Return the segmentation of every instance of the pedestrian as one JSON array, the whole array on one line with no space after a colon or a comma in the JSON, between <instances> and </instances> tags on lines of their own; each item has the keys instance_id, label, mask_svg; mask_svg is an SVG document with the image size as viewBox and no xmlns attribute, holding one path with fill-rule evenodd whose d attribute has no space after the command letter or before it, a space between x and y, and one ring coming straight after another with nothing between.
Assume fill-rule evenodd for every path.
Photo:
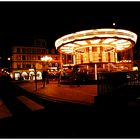
<instances>
[{"instance_id":1,"label":"pedestrian","mask_svg":"<svg viewBox=\"0 0 140 140\"><path fill-rule=\"evenodd\" d=\"M42 74L42 81L43 87L45 87L46 79L46 71L43 71Z\"/></svg>"},{"instance_id":2,"label":"pedestrian","mask_svg":"<svg viewBox=\"0 0 140 140\"><path fill-rule=\"evenodd\" d=\"M79 72L77 72L76 75L76 83L79 88L80 86L81 76Z\"/></svg>"},{"instance_id":3,"label":"pedestrian","mask_svg":"<svg viewBox=\"0 0 140 140\"><path fill-rule=\"evenodd\" d=\"M47 70L46 73L46 78L47 82L46 80L47 84L49 84L49 74Z\"/></svg>"}]
</instances>

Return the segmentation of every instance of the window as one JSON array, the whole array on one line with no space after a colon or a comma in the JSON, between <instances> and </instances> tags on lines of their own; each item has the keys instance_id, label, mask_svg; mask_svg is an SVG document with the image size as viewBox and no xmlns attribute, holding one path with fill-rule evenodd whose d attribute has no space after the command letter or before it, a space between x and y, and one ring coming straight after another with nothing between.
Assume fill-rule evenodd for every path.
<instances>
[{"instance_id":1,"label":"window","mask_svg":"<svg viewBox=\"0 0 140 140\"><path fill-rule=\"evenodd\" d=\"M17 68L20 69L20 64L17 64Z\"/></svg>"},{"instance_id":2,"label":"window","mask_svg":"<svg viewBox=\"0 0 140 140\"><path fill-rule=\"evenodd\" d=\"M54 59L57 60L58 60L58 59L56 55Z\"/></svg>"},{"instance_id":3,"label":"window","mask_svg":"<svg viewBox=\"0 0 140 140\"><path fill-rule=\"evenodd\" d=\"M41 60L41 58L42 57L38 56L38 60Z\"/></svg>"},{"instance_id":4,"label":"window","mask_svg":"<svg viewBox=\"0 0 140 140\"><path fill-rule=\"evenodd\" d=\"M23 54L22 59L22 60L26 60L26 58Z\"/></svg>"},{"instance_id":5,"label":"window","mask_svg":"<svg viewBox=\"0 0 140 140\"><path fill-rule=\"evenodd\" d=\"M26 68L26 65L24 64L22 64L22 68Z\"/></svg>"},{"instance_id":6,"label":"window","mask_svg":"<svg viewBox=\"0 0 140 140\"><path fill-rule=\"evenodd\" d=\"M52 67L55 67L55 65L56 64L52 63Z\"/></svg>"},{"instance_id":7,"label":"window","mask_svg":"<svg viewBox=\"0 0 140 140\"><path fill-rule=\"evenodd\" d=\"M31 60L31 56L27 56L27 60Z\"/></svg>"},{"instance_id":8,"label":"window","mask_svg":"<svg viewBox=\"0 0 140 140\"><path fill-rule=\"evenodd\" d=\"M20 48L17 48L17 53L20 53Z\"/></svg>"},{"instance_id":9,"label":"window","mask_svg":"<svg viewBox=\"0 0 140 140\"><path fill-rule=\"evenodd\" d=\"M96 52L97 51L97 47L92 47L92 52Z\"/></svg>"},{"instance_id":10,"label":"window","mask_svg":"<svg viewBox=\"0 0 140 140\"><path fill-rule=\"evenodd\" d=\"M52 63L49 63L49 67L52 67Z\"/></svg>"},{"instance_id":11,"label":"window","mask_svg":"<svg viewBox=\"0 0 140 140\"><path fill-rule=\"evenodd\" d=\"M36 53L36 49L32 49L32 53Z\"/></svg>"},{"instance_id":12,"label":"window","mask_svg":"<svg viewBox=\"0 0 140 140\"><path fill-rule=\"evenodd\" d=\"M55 63L55 67L58 67L58 63Z\"/></svg>"},{"instance_id":13,"label":"window","mask_svg":"<svg viewBox=\"0 0 140 140\"><path fill-rule=\"evenodd\" d=\"M35 66L35 64L33 64L33 69Z\"/></svg>"},{"instance_id":14,"label":"window","mask_svg":"<svg viewBox=\"0 0 140 140\"><path fill-rule=\"evenodd\" d=\"M26 68L31 68L31 64L26 64Z\"/></svg>"},{"instance_id":15,"label":"window","mask_svg":"<svg viewBox=\"0 0 140 140\"><path fill-rule=\"evenodd\" d=\"M88 53L89 52L89 48L86 48L86 52Z\"/></svg>"},{"instance_id":16,"label":"window","mask_svg":"<svg viewBox=\"0 0 140 140\"><path fill-rule=\"evenodd\" d=\"M72 56L71 55L67 55L67 59L70 60L72 60Z\"/></svg>"},{"instance_id":17,"label":"window","mask_svg":"<svg viewBox=\"0 0 140 140\"><path fill-rule=\"evenodd\" d=\"M22 53L26 53L26 49L24 48L22 48Z\"/></svg>"},{"instance_id":18,"label":"window","mask_svg":"<svg viewBox=\"0 0 140 140\"><path fill-rule=\"evenodd\" d=\"M31 53L31 48L28 48L27 51L27 53Z\"/></svg>"},{"instance_id":19,"label":"window","mask_svg":"<svg viewBox=\"0 0 140 140\"><path fill-rule=\"evenodd\" d=\"M21 58L18 54L18 56L16 56L16 60L21 60Z\"/></svg>"},{"instance_id":20,"label":"window","mask_svg":"<svg viewBox=\"0 0 140 140\"><path fill-rule=\"evenodd\" d=\"M36 56L34 54L32 57L32 60L36 60Z\"/></svg>"}]
</instances>

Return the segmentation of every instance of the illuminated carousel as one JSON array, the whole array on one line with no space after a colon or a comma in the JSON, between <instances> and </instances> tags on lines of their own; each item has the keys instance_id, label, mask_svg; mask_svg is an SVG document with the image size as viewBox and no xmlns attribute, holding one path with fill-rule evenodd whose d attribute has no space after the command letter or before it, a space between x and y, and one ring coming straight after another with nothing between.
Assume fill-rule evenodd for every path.
<instances>
[{"instance_id":1,"label":"illuminated carousel","mask_svg":"<svg viewBox=\"0 0 140 140\"><path fill-rule=\"evenodd\" d=\"M81 31L66 35L56 40L55 44L56 48L60 52L61 60L61 68L63 68L62 59L62 55L67 54L72 55L73 57L73 65L75 66L79 65L80 66L80 70L85 72L85 70L88 74L93 73L95 73L95 79L97 79L97 72L116 71L131 71L133 67L133 47L137 41L137 35L134 33L130 31L121 29L110 29L104 28L106 29L97 29Z\"/></svg>"}]
</instances>

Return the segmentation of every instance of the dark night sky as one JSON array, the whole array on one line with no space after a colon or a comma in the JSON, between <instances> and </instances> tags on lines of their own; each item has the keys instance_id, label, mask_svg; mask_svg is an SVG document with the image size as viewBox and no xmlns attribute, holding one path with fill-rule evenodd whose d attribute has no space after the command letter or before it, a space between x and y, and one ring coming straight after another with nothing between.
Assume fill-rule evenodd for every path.
<instances>
[{"instance_id":1,"label":"dark night sky","mask_svg":"<svg viewBox=\"0 0 140 140\"><path fill-rule=\"evenodd\" d=\"M55 40L64 35L77 31L95 28L105 28L103 27L111 28L114 21L116 24L116 28L127 29L133 31L139 35L140 33L140 2L126 2L102 1L104 2L98 1L97 2L93 1L86 2L82 1L75 2L61 1L39 2L0 2L0 55L8 56L10 48L14 45L27 45L32 43L33 39L39 38L43 38L47 40L49 47L54 47Z\"/></svg>"}]
</instances>

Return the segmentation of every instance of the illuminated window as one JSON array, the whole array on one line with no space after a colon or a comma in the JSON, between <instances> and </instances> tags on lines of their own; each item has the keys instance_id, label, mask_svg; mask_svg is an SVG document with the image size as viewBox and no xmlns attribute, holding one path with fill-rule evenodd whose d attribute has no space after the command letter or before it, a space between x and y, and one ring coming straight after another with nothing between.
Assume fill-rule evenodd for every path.
<instances>
[{"instance_id":1,"label":"illuminated window","mask_svg":"<svg viewBox=\"0 0 140 140\"><path fill-rule=\"evenodd\" d=\"M96 52L97 51L97 47L92 47L92 52Z\"/></svg>"},{"instance_id":2,"label":"illuminated window","mask_svg":"<svg viewBox=\"0 0 140 140\"><path fill-rule=\"evenodd\" d=\"M55 63L55 67L58 67L58 63Z\"/></svg>"},{"instance_id":3,"label":"illuminated window","mask_svg":"<svg viewBox=\"0 0 140 140\"><path fill-rule=\"evenodd\" d=\"M16 60L21 60L21 56L17 55L19 56L16 56Z\"/></svg>"},{"instance_id":4,"label":"illuminated window","mask_svg":"<svg viewBox=\"0 0 140 140\"><path fill-rule=\"evenodd\" d=\"M54 59L57 60L58 60L57 56L55 56Z\"/></svg>"},{"instance_id":5,"label":"illuminated window","mask_svg":"<svg viewBox=\"0 0 140 140\"><path fill-rule=\"evenodd\" d=\"M52 63L49 63L49 67L52 67Z\"/></svg>"}]
</instances>

